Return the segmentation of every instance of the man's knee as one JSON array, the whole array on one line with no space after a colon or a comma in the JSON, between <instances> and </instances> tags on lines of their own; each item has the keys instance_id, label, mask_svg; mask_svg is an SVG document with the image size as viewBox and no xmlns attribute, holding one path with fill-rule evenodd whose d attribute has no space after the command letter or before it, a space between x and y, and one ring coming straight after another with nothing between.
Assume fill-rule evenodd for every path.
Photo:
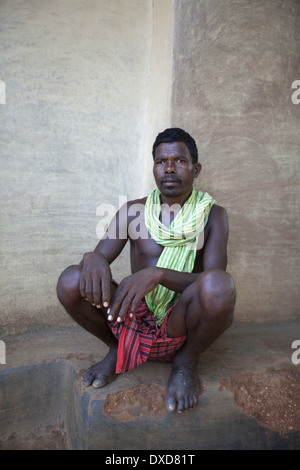
<instances>
[{"instance_id":1,"label":"man's knee","mask_svg":"<svg viewBox=\"0 0 300 470\"><path fill-rule=\"evenodd\" d=\"M230 326L233 320L233 314L236 296L234 283L232 277L224 271L219 269L212 269L203 272L194 283L189 286L183 293L181 297L181 302L187 306L193 304L194 308L190 309L195 316L195 312L199 312L199 319L205 319L215 322L222 323L226 328ZM193 317L193 322L198 320Z\"/></svg>"},{"instance_id":2,"label":"man's knee","mask_svg":"<svg viewBox=\"0 0 300 470\"><path fill-rule=\"evenodd\" d=\"M80 267L77 265L71 265L64 270L60 276L57 283L57 295L60 301L63 305L71 303L79 299L80 297L79 287L80 275Z\"/></svg>"},{"instance_id":3,"label":"man's knee","mask_svg":"<svg viewBox=\"0 0 300 470\"><path fill-rule=\"evenodd\" d=\"M228 326L232 323L234 306L235 304L236 294L234 282L231 276L225 271L218 269L212 269L204 272L198 278L200 286L199 290L200 300L202 307L205 312L212 320L216 319L217 320L221 317L228 320Z\"/></svg>"}]
</instances>

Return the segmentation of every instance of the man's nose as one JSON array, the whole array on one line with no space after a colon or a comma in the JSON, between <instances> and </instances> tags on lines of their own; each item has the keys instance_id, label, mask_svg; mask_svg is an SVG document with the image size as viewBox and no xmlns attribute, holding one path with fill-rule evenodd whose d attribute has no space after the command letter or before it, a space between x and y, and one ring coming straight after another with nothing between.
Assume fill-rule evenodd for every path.
<instances>
[{"instance_id":1,"label":"man's nose","mask_svg":"<svg viewBox=\"0 0 300 470\"><path fill-rule=\"evenodd\" d=\"M176 171L176 167L175 162L171 161L173 160L168 160L165 165L165 172L168 173L175 173Z\"/></svg>"}]
</instances>

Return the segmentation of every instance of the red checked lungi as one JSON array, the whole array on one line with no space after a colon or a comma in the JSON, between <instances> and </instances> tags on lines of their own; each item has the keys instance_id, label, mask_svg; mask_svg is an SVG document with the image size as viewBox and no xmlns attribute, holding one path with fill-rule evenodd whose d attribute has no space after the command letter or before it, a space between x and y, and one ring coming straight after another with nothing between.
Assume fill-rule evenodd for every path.
<instances>
[{"instance_id":1,"label":"red checked lungi","mask_svg":"<svg viewBox=\"0 0 300 470\"><path fill-rule=\"evenodd\" d=\"M136 312L134 318L130 318L128 313L123 322L108 322L113 333L119 341L117 358L116 373L120 373L131 370L149 359L162 362L172 362L176 353L183 345L187 336L172 338L167 337L167 321L173 307L169 309L162 325L158 327L154 319L154 315L148 308L146 301L142 300Z\"/></svg>"}]
</instances>

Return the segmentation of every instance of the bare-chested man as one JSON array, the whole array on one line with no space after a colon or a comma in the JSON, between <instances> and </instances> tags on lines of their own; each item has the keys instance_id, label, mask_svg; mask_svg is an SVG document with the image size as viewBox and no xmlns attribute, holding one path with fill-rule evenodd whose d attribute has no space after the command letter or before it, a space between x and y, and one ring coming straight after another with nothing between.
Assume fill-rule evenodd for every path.
<instances>
[{"instance_id":1,"label":"bare-chested man","mask_svg":"<svg viewBox=\"0 0 300 470\"><path fill-rule=\"evenodd\" d=\"M228 223L226 211L208 195L208 203L205 209L204 229L197 237L197 247L192 258L188 258L183 269L176 269L175 255L179 253L177 245L171 251L164 239L174 237L169 235L158 239L151 227L152 213L150 196L129 202L117 212L106 233L93 252L85 253L79 265L71 265L60 276L57 287L58 298L70 316L80 325L108 345L108 352L103 360L93 365L84 373L83 380L86 386L103 387L115 379L117 372L123 372L147 360L159 360L172 362L172 369L167 388L166 407L168 411L191 409L198 401L198 382L197 365L199 357L232 323L235 300L235 288L231 276L226 272L227 258ZM154 174L157 188L154 192L160 204L159 213L160 233L172 228L180 209L187 206L193 194L202 201L207 193L195 192L193 182L201 170L195 141L189 134L179 128L171 128L159 134L153 146ZM113 281L110 265L120 254L129 240L132 273L118 285ZM157 299L166 299L167 305L156 309ZM164 250L169 253L166 260L160 262ZM158 297L149 297L156 292ZM159 287L165 292L158 292Z\"/></svg>"}]
</instances>

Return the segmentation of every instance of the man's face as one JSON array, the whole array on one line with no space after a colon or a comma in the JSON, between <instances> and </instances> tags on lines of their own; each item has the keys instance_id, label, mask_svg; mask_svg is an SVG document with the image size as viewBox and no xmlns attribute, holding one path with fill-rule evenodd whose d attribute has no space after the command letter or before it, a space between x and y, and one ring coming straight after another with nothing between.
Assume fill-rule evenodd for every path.
<instances>
[{"instance_id":1,"label":"man's face","mask_svg":"<svg viewBox=\"0 0 300 470\"><path fill-rule=\"evenodd\" d=\"M156 183L158 188L162 194L167 197L180 197L184 196L188 197L192 187L194 179L199 175L201 168L200 163L194 164L188 148L184 142L174 142L172 143L162 143L156 148L153 172Z\"/></svg>"}]
</instances>

